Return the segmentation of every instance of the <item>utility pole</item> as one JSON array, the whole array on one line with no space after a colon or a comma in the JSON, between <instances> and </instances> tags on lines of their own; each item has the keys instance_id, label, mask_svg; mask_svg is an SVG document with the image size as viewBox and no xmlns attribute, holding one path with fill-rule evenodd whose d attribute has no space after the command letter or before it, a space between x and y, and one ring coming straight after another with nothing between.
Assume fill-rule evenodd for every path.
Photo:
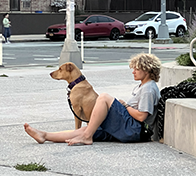
<instances>
[{"instance_id":1,"label":"utility pole","mask_svg":"<svg viewBox=\"0 0 196 176\"><path fill-rule=\"evenodd\" d=\"M61 52L59 63L59 66L67 62L72 62L80 69L82 69L82 63L81 56L76 40L74 39L75 37L75 19L74 15L75 9L75 4L74 0L67 0L66 5L66 37L64 43L63 48Z\"/></svg>"},{"instance_id":2,"label":"utility pole","mask_svg":"<svg viewBox=\"0 0 196 176\"><path fill-rule=\"evenodd\" d=\"M166 23L166 0L161 0L161 24L159 26L158 37L155 41L154 43L158 43L163 44L172 43L174 42L170 39L172 38L169 38L169 32L168 27Z\"/></svg>"}]
</instances>

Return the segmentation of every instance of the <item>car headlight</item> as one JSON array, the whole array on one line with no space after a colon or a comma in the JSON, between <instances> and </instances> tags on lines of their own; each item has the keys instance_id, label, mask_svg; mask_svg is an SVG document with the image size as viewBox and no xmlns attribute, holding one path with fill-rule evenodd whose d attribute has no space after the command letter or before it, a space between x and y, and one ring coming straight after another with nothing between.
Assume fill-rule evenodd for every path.
<instances>
[{"instance_id":1,"label":"car headlight","mask_svg":"<svg viewBox=\"0 0 196 176\"><path fill-rule=\"evenodd\" d=\"M143 24L139 24L138 27L142 27L148 24L145 24L147 23Z\"/></svg>"},{"instance_id":2,"label":"car headlight","mask_svg":"<svg viewBox=\"0 0 196 176\"><path fill-rule=\"evenodd\" d=\"M136 28L138 26L134 25L125 25L125 28Z\"/></svg>"}]
</instances>

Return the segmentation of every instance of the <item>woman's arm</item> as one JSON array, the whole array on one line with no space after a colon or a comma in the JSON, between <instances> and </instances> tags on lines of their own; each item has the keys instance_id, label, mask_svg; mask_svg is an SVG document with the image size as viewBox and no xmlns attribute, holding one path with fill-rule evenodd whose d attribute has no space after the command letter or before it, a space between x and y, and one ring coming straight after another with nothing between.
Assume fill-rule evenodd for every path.
<instances>
[{"instance_id":1,"label":"woman's arm","mask_svg":"<svg viewBox=\"0 0 196 176\"><path fill-rule=\"evenodd\" d=\"M3 23L5 25L7 25L11 23L9 20L10 19L4 18Z\"/></svg>"},{"instance_id":2,"label":"woman's arm","mask_svg":"<svg viewBox=\"0 0 196 176\"><path fill-rule=\"evenodd\" d=\"M126 106L125 106L130 115L135 119L141 122L142 122L147 118L148 114L148 112L140 112L140 111L135 109L128 105Z\"/></svg>"},{"instance_id":3,"label":"woman's arm","mask_svg":"<svg viewBox=\"0 0 196 176\"><path fill-rule=\"evenodd\" d=\"M125 106L125 107L131 116L135 119L141 122L142 122L147 118L148 114L148 112L141 112L133 108L127 104L122 100L119 100L120 103L124 106Z\"/></svg>"}]
</instances>

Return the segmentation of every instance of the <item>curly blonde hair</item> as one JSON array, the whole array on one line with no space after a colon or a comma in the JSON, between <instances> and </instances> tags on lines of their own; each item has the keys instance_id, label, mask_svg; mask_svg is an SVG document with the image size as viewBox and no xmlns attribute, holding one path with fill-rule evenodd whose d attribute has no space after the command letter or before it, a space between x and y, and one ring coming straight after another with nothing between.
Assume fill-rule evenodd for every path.
<instances>
[{"instance_id":1,"label":"curly blonde hair","mask_svg":"<svg viewBox=\"0 0 196 176\"><path fill-rule=\"evenodd\" d=\"M158 82L160 77L159 75L160 75L161 62L160 62L159 58L152 54L148 54L142 53L137 55L132 58L131 59L129 65L130 68L133 68L140 69L149 73L150 74L150 78L156 82Z\"/></svg>"}]
</instances>

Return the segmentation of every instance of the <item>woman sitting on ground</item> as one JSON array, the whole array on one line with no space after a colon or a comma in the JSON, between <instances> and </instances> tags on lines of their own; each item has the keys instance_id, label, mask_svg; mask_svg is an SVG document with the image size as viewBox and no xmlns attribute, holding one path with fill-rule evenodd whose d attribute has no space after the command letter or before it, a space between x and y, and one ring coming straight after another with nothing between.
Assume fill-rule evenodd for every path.
<instances>
[{"instance_id":1,"label":"woman sitting on ground","mask_svg":"<svg viewBox=\"0 0 196 176\"><path fill-rule=\"evenodd\" d=\"M104 93L100 94L93 109L90 120L88 125L79 129L71 131L55 132L56 133L41 131L33 128L29 125L26 122L24 126L26 132L39 143L44 143L45 141L60 142L65 142L69 145L79 144L85 144L89 145L96 141L109 141L132 142L136 142L141 141L141 135L140 135L144 122L150 127L153 128L154 121L156 116L157 106L160 97L160 93L156 83L159 79L160 70L161 64L159 59L155 56L151 54L139 54L131 59L129 66L133 69L134 80L142 82L134 88L130 100L126 103L122 100L118 100L108 94Z\"/></svg>"}]
</instances>

